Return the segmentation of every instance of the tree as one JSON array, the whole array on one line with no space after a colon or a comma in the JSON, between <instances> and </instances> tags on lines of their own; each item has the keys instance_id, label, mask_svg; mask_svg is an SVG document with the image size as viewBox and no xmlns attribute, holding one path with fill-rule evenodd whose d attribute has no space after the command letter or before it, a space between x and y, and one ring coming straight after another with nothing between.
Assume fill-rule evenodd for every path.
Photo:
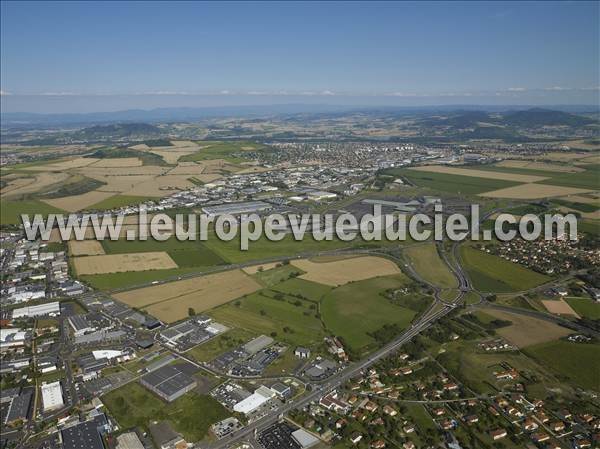
<instances>
[{"instance_id":1,"label":"tree","mask_svg":"<svg viewBox=\"0 0 600 449\"><path fill-rule=\"evenodd\" d=\"M188 316L192 316L196 315L195 309L191 307L189 308L188 309Z\"/></svg>"}]
</instances>

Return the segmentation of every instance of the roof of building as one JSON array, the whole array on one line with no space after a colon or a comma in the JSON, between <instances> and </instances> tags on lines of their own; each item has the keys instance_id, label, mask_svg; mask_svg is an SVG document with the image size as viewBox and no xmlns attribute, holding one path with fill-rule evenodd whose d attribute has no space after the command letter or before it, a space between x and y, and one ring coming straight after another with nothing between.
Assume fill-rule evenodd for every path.
<instances>
[{"instance_id":1,"label":"roof of building","mask_svg":"<svg viewBox=\"0 0 600 449\"><path fill-rule=\"evenodd\" d=\"M129 432L122 434L117 437L117 444L116 449L144 449L144 447L138 436L135 432Z\"/></svg>"},{"instance_id":2,"label":"roof of building","mask_svg":"<svg viewBox=\"0 0 600 449\"><path fill-rule=\"evenodd\" d=\"M294 439L304 449L313 446L319 442L319 439L305 430L303 429L298 429L291 434Z\"/></svg>"},{"instance_id":3,"label":"roof of building","mask_svg":"<svg viewBox=\"0 0 600 449\"><path fill-rule=\"evenodd\" d=\"M253 354L268 346L273 343L274 340L270 337L264 335L260 335L247 343L243 345L243 349L249 354Z\"/></svg>"},{"instance_id":4,"label":"roof of building","mask_svg":"<svg viewBox=\"0 0 600 449\"><path fill-rule=\"evenodd\" d=\"M99 429L99 423L95 420L83 422L71 427L62 430L61 433L64 449L104 449L103 441Z\"/></svg>"},{"instance_id":5,"label":"roof of building","mask_svg":"<svg viewBox=\"0 0 600 449\"><path fill-rule=\"evenodd\" d=\"M162 367L143 376L142 381L147 384L158 390L167 396L171 396L195 383L194 380L175 366L171 365L167 365Z\"/></svg>"},{"instance_id":6,"label":"roof of building","mask_svg":"<svg viewBox=\"0 0 600 449\"><path fill-rule=\"evenodd\" d=\"M61 407L64 405L62 394L62 388L59 380L54 382L45 384L42 384L41 388L43 404L44 409L51 409Z\"/></svg>"}]
</instances>

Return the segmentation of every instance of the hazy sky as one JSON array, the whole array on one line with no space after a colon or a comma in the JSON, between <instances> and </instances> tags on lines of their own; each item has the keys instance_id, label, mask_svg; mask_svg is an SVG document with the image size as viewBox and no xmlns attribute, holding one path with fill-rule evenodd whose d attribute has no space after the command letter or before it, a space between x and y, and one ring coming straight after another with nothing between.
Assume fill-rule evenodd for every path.
<instances>
[{"instance_id":1,"label":"hazy sky","mask_svg":"<svg viewBox=\"0 0 600 449\"><path fill-rule=\"evenodd\" d=\"M463 3L316 3L245 3L144 2L136 3L50 2L36 3L1 1L1 83L3 111L60 112L106 110L141 107L308 102L335 104L597 104L599 90L599 2Z\"/></svg>"}]
</instances>

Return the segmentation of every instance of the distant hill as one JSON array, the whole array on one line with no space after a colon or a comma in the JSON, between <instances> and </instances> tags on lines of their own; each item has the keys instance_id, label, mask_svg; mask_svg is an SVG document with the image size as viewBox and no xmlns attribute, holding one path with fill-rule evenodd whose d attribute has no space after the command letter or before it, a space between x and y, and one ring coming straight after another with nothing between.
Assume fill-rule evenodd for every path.
<instances>
[{"instance_id":1,"label":"distant hill","mask_svg":"<svg viewBox=\"0 0 600 449\"><path fill-rule=\"evenodd\" d=\"M89 140L103 139L108 137L117 138L126 138L134 136L147 136L152 137L161 135L161 129L153 125L142 123L122 123L120 124L98 125L82 129L76 132L74 137Z\"/></svg>"},{"instance_id":2,"label":"distant hill","mask_svg":"<svg viewBox=\"0 0 600 449\"><path fill-rule=\"evenodd\" d=\"M473 128L477 127L480 123L493 123L494 120L487 112L476 110L474 111L458 111L445 117L436 117L425 119L422 123L432 126L440 126L449 127L457 129Z\"/></svg>"},{"instance_id":3,"label":"distant hill","mask_svg":"<svg viewBox=\"0 0 600 449\"><path fill-rule=\"evenodd\" d=\"M503 123L510 126L529 128L547 126L565 126L578 127L596 123L597 121L589 118L561 111L538 108L533 108L526 110L513 112L503 115L502 120Z\"/></svg>"}]
</instances>

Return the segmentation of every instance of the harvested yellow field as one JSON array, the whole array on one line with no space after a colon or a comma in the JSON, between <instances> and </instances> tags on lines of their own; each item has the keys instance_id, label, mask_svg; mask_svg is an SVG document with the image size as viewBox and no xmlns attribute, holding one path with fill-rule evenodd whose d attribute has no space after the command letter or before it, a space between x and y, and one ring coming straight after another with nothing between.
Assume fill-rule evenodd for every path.
<instances>
[{"instance_id":1,"label":"harvested yellow field","mask_svg":"<svg viewBox=\"0 0 600 449\"><path fill-rule=\"evenodd\" d=\"M269 263L251 266L242 268L242 271L247 274L250 275L256 274L256 273L270 270L277 267L281 265L281 263L279 262L272 262L274 263Z\"/></svg>"},{"instance_id":2,"label":"harvested yellow field","mask_svg":"<svg viewBox=\"0 0 600 449\"><path fill-rule=\"evenodd\" d=\"M306 273L298 277L303 279L331 286L340 286L352 281L357 281L377 277L397 274L401 272L397 265L391 261L385 258L369 256L365 256L328 262L317 262L306 259L295 260L290 262L294 266L306 272Z\"/></svg>"},{"instance_id":3,"label":"harvested yellow field","mask_svg":"<svg viewBox=\"0 0 600 449\"><path fill-rule=\"evenodd\" d=\"M94 177L95 175L116 176L141 175L160 175L166 173L169 169L168 167L152 166L133 166L127 167L123 166L107 167L84 167L74 170L77 172L85 175L89 177Z\"/></svg>"},{"instance_id":4,"label":"harvested yellow field","mask_svg":"<svg viewBox=\"0 0 600 449\"><path fill-rule=\"evenodd\" d=\"M87 275L111 273L156 270L178 268L178 266L166 252L145 252L143 253L132 253L103 255L79 257L73 258L75 269L78 275Z\"/></svg>"},{"instance_id":5,"label":"harvested yellow field","mask_svg":"<svg viewBox=\"0 0 600 449\"><path fill-rule=\"evenodd\" d=\"M500 328L495 331L511 343L521 348L555 340L570 334L570 330L548 321L540 319L508 312L485 308L485 313L493 316L499 319L513 322L510 326Z\"/></svg>"},{"instance_id":6,"label":"harvested yellow field","mask_svg":"<svg viewBox=\"0 0 600 449\"><path fill-rule=\"evenodd\" d=\"M560 199L562 199L573 202L577 203L592 204L600 204L600 195L596 194L590 194L586 195L570 195Z\"/></svg>"},{"instance_id":7,"label":"harvested yellow field","mask_svg":"<svg viewBox=\"0 0 600 449\"><path fill-rule=\"evenodd\" d=\"M87 208L101 201L114 195L116 193L110 192L92 191L83 194L53 199L44 199L43 201L50 205L64 210L70 212L76 212Z\"/></svg>"},{"instance_id":8,"label":"harvested yellow field","mask_svg":"<svg viewBox=\"0 0 600 449\"><path fill-rule=\"evenodd\" d=\"M580 172L584 170L580 167L565 165L551 163L522 160L506 160L496 164L499 167L515 168L524 169L547 171L560 172L571 173Z\"/></svg>"},{"instance_id":9,"label":"harvested yellow field","mask_svg":"<svg viewBox=\"0 0 600 449\"><path fill-rule=\"evenodd\" d=\"M600 163L600 155L596 155L588 157L587 157L580 160L579 162L583 164L596 164Z\"/></svg>"},{"instance_id":10,"label":"harvested yellow field","mask_svg":"<svg viewBox=\"0 0 600 449\"><path fill-rule=\"evenodd\" d=\"M507 214L503 212L502 213L498 212L499 213L495 213L490 216L489 219L493 219L491 220L498 218L499 216L505 214L503 215ZM510 214L508 215L512 215L515 219L517 221L521 219L522 217L522 215Z\"/></svg>"},{"instance_id":11,"label":"harvested yellow field","mask_svg":"<svg viewBox=\"0 0 600 449\"><path fill-rule=\"evenodd\" d=\"M566 152L563 153L559 152L550 152L542 155L543 159L555 161L560 162L569 162L587 157L591 154L583 152L582 153Z\"/></svg>"},{"instance_id":12,"label":"harvested yellow field","mask_svg":"<svg viewBox=\"0 0 600 449\"><path fill-rule=\"evenodd\" d=\"M60 162L46 165L28 168L28 170L39 171L56 171L85 167L100 160L96 158L89 158L80 157Z\"/></svg>"},{"instance_id":13,"label":"harvested yellow field","mask_svg":"<svg viewBox=\"0 0 600 449\"><path fill-rule=\"evenodd\" d=\"M105 168L118 167L137 167L142 166L142 162L139 158L135 157L129 158L108 158L102 159L96 162L91 166L96 167Z\"/></svg>"},{"instance_id":14,"label":"harvested yellow field","mask_svg":"<svg viewBox=\"0 0 600 449\"><path fill-rule=\"evenodd\" d=\"M508 173L501 173L482 170L468 169L454 167L433 165L431 166L426 166L410 168L413 170L428 172L474 177L490 179L499 179L503 180L528 183L541 181L547 179L546 177Z\"/></svg>"},{"instance_id":15,"label":"harvested yellow field","mask_svg":"<svg viewBox=\"0 0 600 449\"><path fill-rule=\"evenodd\" d=\"M165 162L169 164L176 164L180 157L196 152L196 149L182 149L178 150L174 148L171 150L159 150L153 149L149 151L161 157L162 157Z\"/></svg>"},{"instance_id":16,"label":"harvested yellow field","mask_svg":"<svg viewBox=\"0 0 600 449\"><path fill-rule=\"evenodd\" d=\"M164 322L173 322L188 316L188 308L193 308L197 312L202 312L263 288L257 282L240 270L231 270L225 272L208 275L130 291L116 294L115 298L133 307L144 307L147 312Z\"/></svg>"},{"instance_id":17,"label":"harvested yellow field","mask_svg":"<svg viewBox=\"0 0 600 449\"><path fill-rule=\"evenodd\" d=\"M567 207L563 206L559 207L559 212L566 214L571 213L575 213L579 214L582 218L596 220L600 220L600 210L597 210L593 212L582 212L574 208Z\"/></svg>"},{"instance_id":18,"label":"harvested yellow field","mask_svg":"<svg viewBox=\"0 0 600 449\"><path fill-rule=\"evenodd\" d=\"M551 313L561 315L569 315L574 317L579 318L579 316L572 308L568 303L561 299L557 300L543 300L541 301L545 308Z\"/></svg>"},{"instance_id":19,"label":"harvested yellow field","mask_svg":"<svg viewBox=\"0 0 600 449\"><path fill-rule=\"evenodd\" d=\"M567 187L539 184L524 184L501 189L480 194L480 196L495 198L535 199L554 197L590 192L591 190Z\"/></svg>"},{"instance_id":20,"label":"harvested yellow field","mask_svg":"<svg viewBox=\"0 0 600 449\"><path fill-rule=\"evenodd\" d=\"M53 185L62 183L70 177L69 173L51 172L41 172L30 177L16 178L1 190L1 196L8 198L15 198L25 194L29 194L41 191Z\"/></svg>"},{"instance_id":21,"label":"harvested yellow field","mask_svg":"<svg viewBox=\"0 0 600 449\"><path fill-rule=\"evenodd\" d=\"M96 240L87 240L79 241L73 240L68 242L69 249L69 253L73 256L82 256L103 255L105 254L104 250L100 242Z\"/></svg>"},{"instance_id":22,"label":"harvested yellow field","mask_svg":"<svg viewBox=\"0 0 600 449\"><path fill-rule=\"evenodd\" d=\"M199 175L203 174L205 170L205 166L203 164L194 162L182 162L168 172L169 175Z\"/></svg>"},{"instance_id":23,"label":"harvested yellow field","mask_svg":"<svg viewBox=\"0 0 600 449\"><path fill-rule=\"evenodd\" d=\"M161 197L166 196L181 190L189 189L195 186L192 182L187 179L191 176L185 175L166 175L162 176L159 176L147 181L138 184L128 191L123 193L127 195Z\"/></svg>"},{"instance_id":24,"label":"harvested yellow field","mask_svg":"<svg viewBox=\"0 0 600 449\"><path fill-rule=\"evenodd\" d=\"M187 140L174 140L170 141L172 145L178 148L192 147L197 149L199 147L198 146L195 142Z\"/></svg>"},{"instance_id":25,"label":"harvested yellow field","mask_svg":"<svg viewBox=\"0 0 600 449\"><path fill-rule=\"evenodd\" d=\"M99 175L95 175L94 178L107 184L96 189L100 191L121 193L133 189L138 184L153 179L155 175L133 175L119 176Z\"/></svg>"},{"instance_id":26,"label":"harvested yellow field","mask_svg":"<svg viewBox=\"0 0 600 449\"><path fill-rule=\"evenodd\" d=\"M135 145L128 148L141 151L148 150L151 148L146 144L139 144Z\"/></svg>"}]
</instances>

